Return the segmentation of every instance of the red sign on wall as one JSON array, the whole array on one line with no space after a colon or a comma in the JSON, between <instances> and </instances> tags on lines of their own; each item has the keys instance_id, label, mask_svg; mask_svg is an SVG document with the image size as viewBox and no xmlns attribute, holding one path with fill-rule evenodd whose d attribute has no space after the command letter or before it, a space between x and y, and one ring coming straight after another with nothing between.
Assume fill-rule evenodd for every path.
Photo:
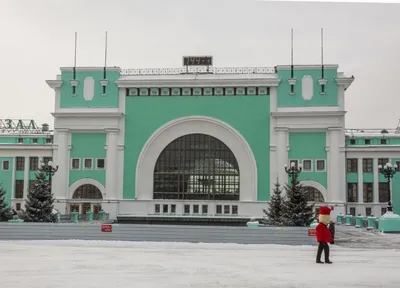
<instances>
[{"instance_id":1,"label":"red sign on wall","mask_svg":"<svg viewBox=\"0 0 400 288\"><path fill-rule=\"evenodd\" d=\"M308 236L316 236L316 229L311 228L309 229L308 230Z\"/></svg>"},{"instance_id":2,"label":"red sign on wall","mask_svg":"<svg viewBox=\"0 0 400 288\"><path fill-rule=\"evenodd\" d=\"M105 224L101 225L101 232L112 232L112 225L110 224Z\"/></svg>"}]
</instances>

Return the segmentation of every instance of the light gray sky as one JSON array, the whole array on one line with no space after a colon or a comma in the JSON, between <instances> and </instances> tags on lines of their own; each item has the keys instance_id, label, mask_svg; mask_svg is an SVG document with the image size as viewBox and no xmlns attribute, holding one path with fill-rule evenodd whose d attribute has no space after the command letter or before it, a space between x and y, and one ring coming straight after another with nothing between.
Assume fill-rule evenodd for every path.
<instances>
[{"instance_id":1,"label":"light gray sky","mask_svg":"<svg viewBox=\"0 0 400 288\"><path fill-rule=\"evenodd\" d=\"M400 4L367 4L284 2L260 2L251 0L35 0L0 0L0 26L2 39L0 49L1 67L0 72L1 94L0 117L35 119L38 125L47 122L53 126L54 93L44 81L55 78L60 66L73 66L74 32L78 32L77 66L104 66L104 31L108 30L108 65L133 68L180 67L182 55L214 55L214 66L274 66L278 64L290 64L290 28L294 28L295 64L320 64L320 27L324 28L325 63L340 65L340 70L356 78L346 95L347 128L395 128L400 117L400 77L400 32Z\"/></svg>"}]
</instances>

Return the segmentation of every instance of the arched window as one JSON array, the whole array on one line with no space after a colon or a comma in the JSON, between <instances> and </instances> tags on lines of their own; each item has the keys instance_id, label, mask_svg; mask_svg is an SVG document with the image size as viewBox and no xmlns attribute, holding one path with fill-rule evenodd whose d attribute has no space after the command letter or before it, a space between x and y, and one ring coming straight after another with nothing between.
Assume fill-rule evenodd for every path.
<instances>
[{"instance_id":1,"label":"arched window","mask_svg":"<svg viewBox=\"0 0 400 288\"><path fill-rule=\"evenodd\" d=\"M324 202L324 198L321 192L317 189L313 187L312 187L307 186L302 188L304 189L303 191L307 194L308 198L308 201L313 202L319 203L323 203Z\"/></svg>"},{"instance_id":2,"label":"arched window","mask_svg":"<svg viewBox=\"0 0 400 288\"><path fill-rule=\"evenodd\" d=\"M203 200L239 200L239 169L237 161L231 150L221 141L211 136L203 134L191 134L180 137L167 145L160 155L156 163L154 173L154 199L180 199Z\"/></svg>"},{"instance_id":3,"label":"arched window","mask_svg":"<svg viewBox=\"0 0 400 288\"><path fill-rule=\"evenodd\" d=\"M72 198L75 199L94 199L98 200L103 198L102 195L101 191L95 186L91 184L86 184L79 186L75 191Z\"/></svg>"}]
</instances>

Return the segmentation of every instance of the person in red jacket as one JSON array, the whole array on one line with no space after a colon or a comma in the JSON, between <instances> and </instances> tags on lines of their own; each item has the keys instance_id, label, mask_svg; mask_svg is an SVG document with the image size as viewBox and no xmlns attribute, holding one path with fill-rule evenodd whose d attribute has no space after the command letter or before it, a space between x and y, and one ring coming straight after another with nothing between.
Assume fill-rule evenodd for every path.
<instances>
[{"instance_id":1,"label":"person in red jacket","mask_svg":"<svg viewBox=\"0 0 400 288\"><path fill-rule=\"evenodd\" d=\"M327 226L329 223L330 219L330 215L331 209L328 207L323 206L325 207L320 207L319 222L319 223L316 228L316 237L318 244L319 242L316 259L316 263L320 264L324 264L325 263L321 261L322 252L324 251L325 261L326 264L330 264L334 263L329 260L329 247L328 243L332 243L332 236Z\"/></svg>"}]
</instances>

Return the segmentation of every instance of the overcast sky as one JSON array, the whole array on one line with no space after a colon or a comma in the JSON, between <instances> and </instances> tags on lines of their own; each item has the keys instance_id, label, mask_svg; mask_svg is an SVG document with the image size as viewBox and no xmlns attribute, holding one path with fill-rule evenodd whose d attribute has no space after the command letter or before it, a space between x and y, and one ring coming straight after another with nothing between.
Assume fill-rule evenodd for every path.
<instances>
[{"instance_id":1,"label":"overcast sky","mask_svg":"<svg viewBox=\"0 0 400 288\"><path fill-rule=\"evenodd\" d=\"M349 75L354 75L356 79L346 93L347 128L395 128L400 117L400 72L400 4L388 4L301 3L297 2L264 2L249 0L24 0L0 0L0 26L2 39L0 47L0 70L1 96L0 117L35 119L39 125L46 121L53 126L54 93L44 81L48 79L55 79L60 66L73 66L74 32L78 32L77 66L104 66L104 31L108 30L108 65L126 68L180 67L182 55L214 55L214 66L274 66L278 64L290 64L290 28L294 28L295 54L295 64L320 64L320 27L324 28L325 63L340 65L339 69Z\"/></svg>"}]
</instances>

